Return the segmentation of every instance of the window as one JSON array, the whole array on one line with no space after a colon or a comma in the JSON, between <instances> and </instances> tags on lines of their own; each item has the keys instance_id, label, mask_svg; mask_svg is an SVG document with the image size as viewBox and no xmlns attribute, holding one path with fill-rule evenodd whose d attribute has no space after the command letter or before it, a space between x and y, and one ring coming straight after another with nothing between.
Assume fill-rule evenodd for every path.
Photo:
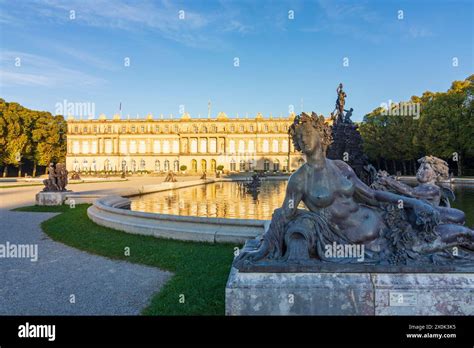
<instances>
[{"instance_id":1,"label":"window","mask_svg":"<svg viewBox=\"0 0 474 348\"><path fill-rule=\"evenodd\" d=\"M122 131L120 132L125 133L126 133L126 127L124 126L122 126Z\"/></svg>"},{"instance_id":2,"label":"window","mask_svg":"<svg viewBox=\"0 0 474 348\"><path fill-rule=\"evenodd\" d=\"M80 142L75 140L76 141L73 141L72 151L74 154L78 154L80 151Z\"/></svg>"},{"instance_id":3,"label":"window","mask_svg":"<svg viewBox=\"0 0 474 348\"><path fill-rule=\"evenodd\" d=\"M131 168L133 172L136 172L136 161L134 160L131 161L131 167L133 168Z\"/></svg>"},{"instance_id":4,"label":"window","mask_svg":"<svg viewBox=\"0 0 474 348\"><path fill-rule=\"evenodd\" d=\"M145 160L143 159L141 159L140 164L140 170L145 170L146 164Z\"/></svg>"},{"instance_id":5,"label":"window","mask_svg":"<svg viewBox=\"0 0 474 348\"><path fill-rule=\"evenodd\" d=\"M105 153L110 154L114 151L111 150L113 150L113 146L112 141L111 139L106 139L105 142Z\"/></svg>"},{"instance_id":6,"label":"window","mask_svg":"<svg viewBox=\"0 0 474 348\"><path fill-rule=\"evenodd\" d=\"M177 153L175 154L179 153L179 141L177 140L173 140L173 153Z\"/></svg>"},{"instance_id":7,"label":"window","mask_svg":"<svg viewBox=\"0 0 474 348\"><path fill-rule=\"evenodd\" d=\"M239 130L240 132L244 132L244 129L245 131L244 125L240 125Z\"/></svg>"},{"instance_id":8,"label":"window","mask_svg":"<svg viewBox=\"0 0 474 348\"><path fill-rule=\"evenodd\" d=\"M79 132L79 127L77 126L74 127L74 132L77 133Z\"/></svg>"},{"instance_id":9,"label":"window","mask_svg":"<svg viewBox=\"0 0 474 348\"><path fill-rule=\"evenodd\" d=\"M255 152L255 147L254 140L249 140L248 143L248 152L252 153Z\"/></svg>"},{"instance_id":10,"label":"window","mask_svg":"<svg viewBox=\"0 0 474 348\"><path fill-rule=\"evenodd\" d=\"M83 170L86 171L88 170L88 162L85 158L83 161Z\"/></svg>"},{"instance_id":11,"label":"window","mask_svg":"<svg viewBox=\"0 0 474 348\"><path fill-rule=\"evenodd\" d=\"M229 143L229 152L231 153L235 153L235 142L234 140L230 140Z\"/></svg>"},{"instance_id":12,"label":"window","mask_svg":"<svg viewBox=\"0 0 474 348\"><path fill-rule=\"evenodd\" d=\"M136 132L136 127L134 126L131 127L131 132L134 133Z\"/></svg>"},{"instance_id":13,"label":"window","mask_svg":"<svg viewBox=\"0 0 474 348\"><path fill-rule=\"evenodd\" d=\"M165 160L164 165L164 170L165 172L169 171L169 161L167 160Z\"/></svg>"},{"instance_id":14,"label":"window","mask_svg":"<svg viewBox=\"0 0 474 348\"><path fill-rule=\"evenodd\" d=\"M140 140L139 143L139 153L146 153L146 145L145 140Z\"/></svg>"},{"instance_id":15,"label":"window","mask_svg":"<svg viewBox=\"0 0 474 348\"><path fill-rule=\"evenodd\" d=\"M211 138L209 142L209 152L214 153L218 152L217 151L217 139L215 138Z\"/></svg>"},{"instance_id":16,"label":"window","mask_svg":"<svg viewBox=\"0 0 474 348\"><path fill-rule=\"evenodd\" d=\"M89 142L87 141L83 141L82 144L82 153L84 154L88 154L89 152Z\"/></svg>"},{"instance_id":17,"label":"window","mask_svg":"<svg viewBox=\"0 0 474 348\"><path fill-rule=\"evenodd\" d=\"M264 162L264 171L269 171L270 165L269 160L266 159Z\"/></svg>"},{"instance_id":18,"label":"window","mask_svg":"<svg viewBox=\"0 0 474 348\"><path fill-rule=\"evenodd\" d=\"M170 153L170 142L167 140L166 139L163 143L163 152L166 153Z\"/></svg>"},{"instance_id":19,"label":"window","mask_svg":"<svg viewBox=\"0 0 474 348\"><path fill-rule=\"evenodd\" d=\"M127 152L127 142L125 140L121 140L120 143L120 153L122 154L126 154Z\"/></svg>"},{"instance_id":20,"label":"window","mask_svg":"<svg viewBox=\"0 0 474 348\"><path fill-rule=\"evenodd\" d=\"M179 133L179 129L178 125L175 125L174 127L174 131L175 133Z\"/></svg>"},{"instance_id":21,"label":"window","mask_svg":"<svg viewBox=\"0 0 474 348\"><path fill-rule=\"evenodd\" d=\"M278 125L275 125L274 127L274 131L277 132L278 132Z\"/></svg>"},{"instance_id":22,"label":"window","mask_svg":"<svg viewBox=\"0 0 474 348\"><path fill-rule=\"evenodd\" d=\"M107 127L107 132L110 133L112 133L112 127L110 126Z\"/></svg>"},{"instance_id":23,"label":"window","mask_svg":"<svg viewBox=\"0 0 474 348\"><path fill-rule=\"evenodd\" d=\"M280 163L278 159L276 159L273 164L273 170L275 171L279 171L280 169Z\"/></svg>"},{"instance_id":24,"label":"window","mask_svg":"<svg viewBox=\"0 0 474 348\"><path fill-rule=\"evenodd\" d=\"M141 126L141 132L144 133L145 131L145 127L143 126Z\"/></svg>"},{"instance_id":25,"label":"window","mask_svg":"<svg viewBox=\"0 0 474 348\"><path fill-rule=\"evenodd\" d=\"M179 172L179 161L177 160L175 160L173 164L173 171L178 172Z\"/></svg>"},{"instance_id":26,"label":"window","mask_svg":"<svg viewBox=\"0 0 474 348\"><path fill-rule=\"evenodd\" d=\"M88 129L87 127L84 127L83 130L84 133L87 133Z\"/></svg>"},{"instance_id":27,"label":"window","mask_svg":"<svg viewBox=\"0 0 474 348\"><path fill-rule=\"evenodd\" d=\"M235 127L233 124L230 128L231 133L232 132L235 132Z\"/></svg>"},{"instance_id":28,"label":"window","mask_svg":"<svg viewBox=\"0 0 474 348\"><path fill-rule=\"evenodd\" d=\"M252 132L254 132L254 126L252 125L249 126L249 131Z\"/></svg>"},{"instance_id":29,"label":"window","mask_svg":"<svg viewBox=\"0 0 474 348\"><path fill-rule=\"evenodd\" d=\"M272 144L272 148L273 152L277 153L278 151L279 153L279 145L278 140L274 139Z\"/></svg>"},{"instance_id":30,"label":"window","mask_svg":"<svg viewBox=\"0 0 474 348\"><path fill-rule=\"evenodd\" d=\"M201 139L200 146L200 152L203 153L207 153L207 140L208 139L205 138Z\"/></svg>"},{"instance_id":31,"label":"window","mask_svg":"<svg viewBox=\"0 0 474 348\"><path fill-rule=\"evenodd\" d=\"M97 126L94 126L94 132L97 133Z\"/></svg>"},{"instance_id":32,"label":"window","mask_svg":"<svg viewBox=\"0 0 474 348\"><path fill-rule=\"evenodd\" d=\"M207 127L203 126L201 130L203 134L204 133L207 133Z\"/></svg>"},{"instance_id":33,"label":"window","mask_svg":"<svg viewBox=\"0 0 474 348\"><path fill-rule=\"evenodd\" d=\"M286 139L282 141L282 152L288 152L288 139L287 141Z\"/></svg>"},{"instance_id":34,"label":"window","mask_svg":"<svg viewBox=\"0 0 474 348\"><path fill-rule=\"evenodd\" d=\"M127 167L126 160L122 160L121 164L122 170L123 171L125 172L127 169Z\"/></svg>"},{"instance_id":35,"label":"window","mask_svg":"<svg viewBox=\"0 0 474 348\"><path fill-rule=\"evenodd\" d=\"M190 148L191 153L197 153L197 140L198 139L195 138L191 139L191 150Z\"/></svg>"},{"instance_id":36,"label":"window","mask_svg":"<svg viewBox=\"0 0 474 348\"><path fill-rule=\"evenodd\" d=\"M194 133L198 133L198 127L197 126L193 126L193 131Z\"/></svg>"},{"instance_id":37,"label":"window","mask_svg":"<svg viewBox=\"0 0 474 348\"><path fill-rule=\"evenodd\" d=\"M160 129L159 125L156 125L155 128L155 132L157 132L157 134L160 130Z\"/></svg>"},{"instance_id":38,"label":"window","mask_svg":"<svg viewBox=\"0 0 474 348\"><path fill-rule=\"evenodd\" d=\"M160 162L161 161L157 160L155 162L155 171L158 172L160 171Z\"/></svg>"},{"instance_id":39,"label":"window","mask_svg":"<svg viewBox=\"0 0 474 348\"><path fill-rule=\"evenodd\" d=\"M236 164L234 159L232 159L230 163L230 171L236 171Z\"/></svg>"},{"instance_id":40,"label":"window","mask_svg":"<svg viewBox=\"0 0 474 348\"><path fill-rule=\"evenodd\" d=\"M91 153L96 154L98 151L98 145L97 140L93 140L91 143Z\"/></svg>"},{"instance_id":41,"label":"window","mask_svg":"<svg viewBox=\"0 0 474 348\"><path fill-rule=\"evenodd\" d=\"M133 154L135 154L137 151L137 145L135 140L131 140L129 146L129 152Z\"/></svg>"},{"instance_id":42,"label":"window","mask_svg":"<svg viewBox=\"0 0 474 348\"><path fill-rule=\"evenodd\" d=\"M211 132L216 133L217 131L217 127L214 125L212 125L211 130Z\"/></svg>"},{"instance_id":43,"label":"window","mask_svg":"<svg viewBox=\"0 0 474 348\"><path fill-rule=\"evenodd\" d=\"M267 132L268 132L268 126L266 123L264 126L264 131Z\"/></svg>"},{"instance_id":44,"label":"window","mask_svg":"<svg viewBox=\"0 0 474 348\"><path fill-rule=\"evenodd\" d=\"M166 133L169 133L169 127L167 124L164 129L165 134Z\"/></svg>"},{"instance_id":45,"label":"window","mask_svg":"<svg viewBox=\"0 0 474 348\"><path fill-rule=\"evenodd\" d=\"M239 142L238 149L239 153L244 153L245 151L245 144L244 140L239 140Z\"/></svg>"},{"instance_id":46,"label":"window","mask_svg":"<svg viewBox=\"0 0 474 348\"><path fill-rule=\"evenodd\" d=\"M156 153L160 153L161 151L161 142L158 140L154 140L153 145L153 152Z\"/></svg>"},{"instance_id":47,"label":"window","mask_svg":"<svg viewBox=\"0 0 474 348\"><path fill-rule=\"evenodd\" d=\"M242 172L243 171L245 171L246 167L246 165L245 160L240 160L239 166L239 170Z\"/></svg>"},{"instance_id":48,"label":"window","mask_svg":"<svg viewBox=\"0 0 474 348\"><path fill-rule=\"evenodd\" d=\"M264 141L263 139L262 150L264 153L268 153L269 151L269 141L265 139Z\"/></svg>"}]
</instances>

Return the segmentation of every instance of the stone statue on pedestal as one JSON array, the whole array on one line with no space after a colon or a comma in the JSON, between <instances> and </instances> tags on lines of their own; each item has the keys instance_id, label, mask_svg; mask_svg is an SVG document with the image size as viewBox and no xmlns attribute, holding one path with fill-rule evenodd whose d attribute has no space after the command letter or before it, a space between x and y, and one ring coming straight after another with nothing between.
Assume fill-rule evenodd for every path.
<instances>
[{"instance_id":1,"label":"stone statue on pedestal","mask_svg":"<svg viewBox=\"0 0 474 348\"><path fill-rule=\"evenodd\" d=\"M46 186L43 188L43 192L56 192L67 191L66 187L68 183L68 172L66 169L65 165L61 163L57 163L56 166L51 162L48 168L48 179L43 180L43 184Z\"/></svg>"},{"instance_id":2,"label":"stone statue on pedestal","mask_svg":"<svg viewBox=\"0 0 474 348\"><path fill-rule=\"evenodd\" d=\"M281 208L275 210L269 227L253 250L244 250L233 262L237 269L251 269L256 266L266 265L271 272L272 267L293 269L299 265L336 264L386 265L406 267L423 267L427 265L449 265L474 269L474 231L464 225L464 214L457 210L445 212L428 200L420 199L423 190L417 190L418 194L398 193L373 189L360 180L346 161L326 159L326 151L332 140L331 127L326 124L323 116L303 113L296 117L289 131L296 149L304 153L307 161L289 178L285 200ZM336 257L332 251L333 246L357 246L362 253L358 258ZM301 201L308 209L297 209ZM432 162L425 160L423 165Z\"/></svg>"}]
</instances>

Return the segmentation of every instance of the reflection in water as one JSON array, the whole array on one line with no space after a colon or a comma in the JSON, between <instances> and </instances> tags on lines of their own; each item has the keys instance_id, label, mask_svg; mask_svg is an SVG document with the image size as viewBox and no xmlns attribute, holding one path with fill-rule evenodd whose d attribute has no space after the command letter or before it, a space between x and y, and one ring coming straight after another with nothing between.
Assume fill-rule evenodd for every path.
<instances>
[{"instance_id":1,"label":"reflection in water","mask_svg":"<svg viewBox=\"0 0 474 348\"><path fill-rule=\"evenodd\" d=\"M131 209L137 211L190 216L215 217L270 220L274 209L281 207L285 195L286 181L263 181L256 199L242 189L238 182L225 182L203 185L134 197L132 199ZM469 186L455 186L456 201L452 205L456 208L463 210L467 217L467 225L471 227L474 225L474 186ZM301 203L300 207L305 208Z\"/></svg>"},{"instance_id":2,"label":"reflection in water","mask_svg":"<svg viewBox=\"0 0 474 348\"><path fill-rule=\"evenodd\" d=\"M246 193L238 182L223 182L192 187L141 196L132 198L131 209L137 211L150 212L188 216L217 217L267 220L271 219L274 209L280 207L284 199L286 188L286 181L263 181L258 195L254 195Z\"/></svg>"}]
</instances>

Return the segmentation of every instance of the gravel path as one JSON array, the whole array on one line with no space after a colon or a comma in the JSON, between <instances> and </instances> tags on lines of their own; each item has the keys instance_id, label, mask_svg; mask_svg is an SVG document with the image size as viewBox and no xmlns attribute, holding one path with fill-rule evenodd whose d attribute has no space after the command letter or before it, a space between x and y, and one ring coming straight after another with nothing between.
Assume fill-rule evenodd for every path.
<instances>
[{"instance_id":1,"label":"gravel path","mask_svg":"<svg viewBox=\"0 0 474 348\"><path fill-rule=\"evenodd\" d=\"M28 258L0 258L0 315L137 315L148 304L152 294L159 290L172 274L158 269L122 261L117 261L86 253L54 241L41 231L40 223L55 215L55 213L43 213L15 212L0 208L0 245L13 244L37 244L38 252L38 260L34 263ZM71 295L75 296L75 303L70 303Z\"/></svg>"}]
</instances>

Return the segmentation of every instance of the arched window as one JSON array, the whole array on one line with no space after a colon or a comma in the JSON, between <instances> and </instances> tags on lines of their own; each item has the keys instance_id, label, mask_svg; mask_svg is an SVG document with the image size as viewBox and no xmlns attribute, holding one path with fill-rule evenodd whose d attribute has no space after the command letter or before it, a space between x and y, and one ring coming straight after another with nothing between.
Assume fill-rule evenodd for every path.
<instances>
[{"instance_id":1,"label":"arched window","mask_svg":"<svg viewBox=\"0 0 474 348\"><path fill-rule=\"evenodd\" d=\"M273 161L273 170L275 171L279 171L280 169L280 163L278 159L275 159L274 163Z\"/></svg>"},{"instance_id":2,"label":"arched window","mask_svg":"<svg viewBox=\"0 0 474 348\"><path fill-rule=\"evenodd\" d=\"M270 163L268 159L265 159L264 164L264 171L269 171L270 167Z\"/></svg>"},{"instance_id":3,"label":"arched window","mask_svg":"<svg viewBox=\"0 0 474 348\"><path fill-rule=\"evenodd\" d=\"M123 172L127 171L127 165L126 160L122 160L121 164L122 166L122 170Z\"/></svg>"},{"instance_id":4,"label":"arched window","mask_svg":"<svg viewBox=\"0 0 474 348\"><path fill-rule=\"evenodd\" d=\"M170 165L168 160L165 160L164 163L164 170L165 172L169 171L170 167L169 169L169 165Z\"/></svg>"},{"instance_id":5,"label":"arched window","mask_svg":"<svg viewBox=\"0 0 474 348\"><path fill-rule=\"evenodd\" d=\"M203 126L201 129L202 134L203 133L207 133L207 127Z\"/></svg>"},{"instance_id":6,"label":"arched window","mask_svg":"<svg viewBox=\"0 0 474 348\"><path fill-rule=\"evenodd\" d=\"M160 170L160 162L159 160L155 160L155 172L159 172Z\"/></svg>"},{"instance_id":7,"label":"arched window","mask_svg":"<svg viewBox=\"0 0 474 348\"><path fill-rule=\"evenodd\" d=\"M146 164L145 160L143 159L141 159L140 164L140 170L145 170Z\"/></svg>"},{"instance_id":8,"label":"arched window","mask_svg":"<svg viewBox=\"0 0 474 348\"><path fill-rule=\"evenodd\" d=\"M91 167L92 171L96 172L97 168L96 162L95 158L92 162L92 163Z\"/></svg>"},{"instance_id":9,"label":"arched window","mask_svg":"<svg viewBox=\"0 0 474 348\"><path fill-rule=\"evenodd\" d=\"M269 151L269 141L265 139L264 141L263 139L263 143L262 146L263 144L262 148L263 147L262 151L265 153L268 153Z\"/></svg>"},{"instance_id":10,"label":"arched window","mask_svg":"<svg viewBox=\"0 0 474 348\"><path fill-rule=\"evenodd\" d=\"M239 170L242 172L245 171L246 167L246 164L245 160L240 160L239 166Z\"/></svg>"},{"instance_id":11,"label":"arched window","mask_svg":"<svg viewBox=\"0 0 474 348\"><path fill-rule=\"evenodd\" d=\"M179 161L177 160L175 160L173 166L173 171L178 172L179 172Z\"/></svg>"},{"instance_id":12,"label":"arched window","mask_svg":"<svg viewBox=\"0 0 474 348\"><path fill-rule=\"evenodd\" d=\"M192 171L195 172L197 172L197 162L194 158L191 162Z\"/></svg>"},{"instance_id":13,"label":"arched window","mask_svg":"<svg viewBox=\"0 0 474 348\"><path fill-rule=\"evenodd\" d=\"M278 140L274 139L272 143L272 149L274 153L278 153L279 151L279 145Z\"/></svg>"},{"instance_id":14,"label":"arched window","mask_svg":"<svg viewBox=\"0 0 474 348\"><path fill-rule=\"evenodd\" d=\"M131 161L131 166L132 172L136 172L136 161L134 160Z\"/></svg>"},{"instance_id":15,"label":"arched window","mask_svg":"<svg viewBox=\"0 0 474 348\"><path fill-rule=\"evenodd\" d=\"M234 159L232 159L230 163L230 171L236 171L236 163Z\"/></svg>"},{"instance_id":16,"label":"arched window","mask_svg":"<svg viewBox=\"0 0 474 348\"><path fill-rule=\"evenodd\" d=\"M88 162L85 158L83 161L83 170L86 171L89 169L88 166Z\"/></svg>"},{"instance_id":17,"label":"arched window","mask_svg":"<svg viewBox=\"0 0 474 348\"><path fill-rule=\"evenodd\" d=\"M240 153L244 153L245 151L245 144L244 140L239 140L238 151Z\"/></svg>"}]
</instances>

